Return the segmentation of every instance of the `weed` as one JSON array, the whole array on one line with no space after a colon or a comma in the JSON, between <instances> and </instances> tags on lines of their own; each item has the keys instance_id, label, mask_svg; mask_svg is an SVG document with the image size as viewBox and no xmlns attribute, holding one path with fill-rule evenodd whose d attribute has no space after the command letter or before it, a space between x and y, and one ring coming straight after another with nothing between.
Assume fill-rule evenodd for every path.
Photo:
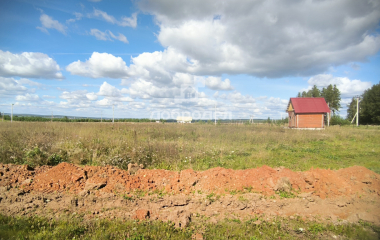
<instances>
[{"instance_id":1,"label":"weed","mask_svg":"<svg viewBox=\"0 0 380 240\"><path fill-rule=\"evenodd\" d=\"M147 195L147 191L145 191L141 189L135 189L133 193L134 193L135 196L139 198L143 197Z\"/></svg>"},{"instance_id":2,"label":"weed","mask_svg":"<svg viewBox=\"0 0 380 240\"><path fill-rule=\"evenodd\" d=\"M326 229L325 228L322 224L314 223L316 224L312 224L309 228L309 231L315 234L321 232L322 232Z\"/></svg>"},{"instance_id":3,"label":"weed","mask_svg":"<svg viewBox=\"0 0 380 240\"><path fill-rule=\"evenodd\" d=\"M232 195L235 195L239 193L239 191L237 190L232 190L228 192Z\"/></svg>"},{"instance_id":4,"label":"weed","mask_svg":"<svg viewBox=\"0 0 380 240\"><path fill-rule=\"evenodd\" d=\"M243 202L247 202L249 200L243 197L245 196L240 195L238 198L239 201Z\"/></svg>"},{"instance_id":5,"label":"weed","mask_svg":"<svg viewBox=\"0 0 380 240\"><path fill-rule=\"evenodd\" d=\"M124 194L123 197L124 199L130 201L134 201L134 197L130 196L126 194Z\"/></svg>"},{"instance_id":6,"label":"weed","mask_svg":"<svg viewBox=\"0 0 380 240\"><path fill-rule=\"evenodd\" d=\"M217 195L214 193L212 193L208 195L207 194L206 199L207 199L211 202L215 202L216 200L215 196ZM220 199L220 196L219 197Z\"/></svg>"},{"instance_id":7,"label":"weed","mask_svg":"<svg viewBox=\"0 0 380 240\"><path fill-rule=\"evenodd\" d=\"M283 198L294 198L296 197L294 193L290 192L282 191L276 191L276 193L280 196L281 200Z\"/></svg>"},{"instance_id":8,"label":"weed","mask_svg":"<svg viewBox=\"0 0 380 240\"><path fill-rule=\"evenodd\" d=\"M241 220L237 219L232 219L232 223L233 222L240 224L241 224Z\"/></svg>"}]
</instances>

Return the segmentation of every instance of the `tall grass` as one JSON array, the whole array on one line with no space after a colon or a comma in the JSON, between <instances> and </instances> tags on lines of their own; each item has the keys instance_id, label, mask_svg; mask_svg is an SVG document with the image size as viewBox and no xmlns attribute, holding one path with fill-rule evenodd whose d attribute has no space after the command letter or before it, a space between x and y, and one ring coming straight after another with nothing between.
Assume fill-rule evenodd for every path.
<instances>
[{"instance_id":1,"label":"tall grass","mask_svg":"<svg viewBox=\"0 0 380 240\"><path fill-rule=\"evenodd\" d=\"M84 165L113 165L126 169L129 162L144 164L145 168L155 168L175 170L190 168L197 170L203 170L218 166L227 168L238 169L252 168L267 165L274 167L284 166L293 170L307 170L312 167L337 169L357 165L364 166L380 174L380 127L331 127L321 131L293 130L278 126L266 124L238 125L184 124L164 123L62 123L4 122L0 122L0 162L5 163L28 164L33 166L47 164L53 165L63 161Z\"/></svg>"}]
</instances>

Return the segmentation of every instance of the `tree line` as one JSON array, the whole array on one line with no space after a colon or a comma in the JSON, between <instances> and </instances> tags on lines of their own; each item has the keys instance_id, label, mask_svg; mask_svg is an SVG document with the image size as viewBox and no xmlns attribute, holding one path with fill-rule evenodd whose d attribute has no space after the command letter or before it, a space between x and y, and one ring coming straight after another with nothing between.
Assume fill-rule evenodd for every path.
<instances>
[{"instance_id":1,"label":"tree line","mask_svg":"<svg viewBox=\"0 0 380 240\"><path fill-rule=\"evenodd\" d=\"M308 91L299 92L297 97L321 97L325 98L326 102L333 113L331 121L331 125L338 124L349 124L353 119L356 113L357 109L357 101L355 97L352 98L351 103L347 105L348 109L346 119L341 118L341 117L335 113L338 112L341 107L340 103L341 99L341 95L339 90L336 85L330 85L319 90L317 86L315 85ZM361 124L380 124L380 83L374 85L369 89L365 90L363 94L359 96L360 100L359 106L359 119Z\"/></svg>"},{"instance_id":2,"label":"tree line","mask_svg":"<svg viewBox=\"0 0 380 240\"><path fill-rule=\"evenodd\" d=\"M67 116L60 118L51 118L36 116L19 116L15 115L14 117L13 115L13 121L17 121L38 122L51 122L49 121L58 122L108 122L112 122L112 119L103 119L81 118L72 119L67 117ZM152 120L145 118L141 119L135 118L125 118L121 119L114 119L114 122L150 122L154 120ZM11 120L11 116L7 115L3 116L4 120L10 121Z\"/></svg>"},{"instance_id":3,"label":"tree line","mask_svg":"<svg viewBox=\"0 0 380 240\"><path fill-rule=\"evenodd\" d=\"M374 85L369 89L365 90L363 94L358 97L360 97L359 108L359 120L361 124L380 124L380 83ZM347 119L351 121L354 117L356 113L357 109L357 98L352 98L351 102L348 106L347 115Z\"/></svg>"}]
</instances>

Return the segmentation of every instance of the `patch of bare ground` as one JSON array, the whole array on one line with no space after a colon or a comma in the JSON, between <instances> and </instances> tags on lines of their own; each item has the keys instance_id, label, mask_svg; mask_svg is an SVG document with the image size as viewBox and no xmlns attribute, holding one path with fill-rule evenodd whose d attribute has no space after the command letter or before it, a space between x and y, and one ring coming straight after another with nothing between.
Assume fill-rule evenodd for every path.
<instances>
[{"instance_id":1,"label":"patch of bare ground","mask_svg":"<svg viewBox=\"0 0 380 240\"><path fill-rule=\"evenodd\" d=\"M270 219L277 216L337 223L365 221L380 225L380 176L364 167L352 167L335 171L318 169L302 172L296 172L283 168L273 169L266 166L254 169L236 170L216 168L201 172L186 170L179 172L160 170L133 169L134 174L114 167L95 167L91 166L79 167L65 162L53 167L41 167L33 169L27 166L0 164L0 213L7 215L20 215L31 216L36 214L50 218L58 218L62 215L79 215L87 219L95 218L122 219L143 219L171 221L179 227L183 227L200 216L206 217L211 222L217 222L226 218L231 219L247 220L258 216Z\"/></svg>"}]
</instances>

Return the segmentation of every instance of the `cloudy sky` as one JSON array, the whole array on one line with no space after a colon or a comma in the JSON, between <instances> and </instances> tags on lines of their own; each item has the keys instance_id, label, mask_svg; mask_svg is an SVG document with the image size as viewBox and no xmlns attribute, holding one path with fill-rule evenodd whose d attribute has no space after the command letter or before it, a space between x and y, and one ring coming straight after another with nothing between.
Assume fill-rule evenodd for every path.
<instances>
[{"instance_id":1,"label":"cloudy sky","mask_svg":"<svg viewBox=\"0 0 380 240\"><path fill-rule=\"evenodd\" d=\"M285 116L285 109L290 97L295 97L298 92L310 89L314 84L321 88L336 83L342 94L342 107L352 98L380 81L380 0L236 0L226 1L204 0L185 1L173 0L138 0L134 1L110 0L73 1L41 0L1 0L0 5L0 111L9 113L14 102L14 113L47 114L92 117L111 117L113 105L115 110L115 117L125 118L138 117L166 118L190 113L194 118L209 118L216 104L219 117L246 118L280 118ZM343 108L340 113L344 117L347 111Z\"/></svg>"}]
</instances>

